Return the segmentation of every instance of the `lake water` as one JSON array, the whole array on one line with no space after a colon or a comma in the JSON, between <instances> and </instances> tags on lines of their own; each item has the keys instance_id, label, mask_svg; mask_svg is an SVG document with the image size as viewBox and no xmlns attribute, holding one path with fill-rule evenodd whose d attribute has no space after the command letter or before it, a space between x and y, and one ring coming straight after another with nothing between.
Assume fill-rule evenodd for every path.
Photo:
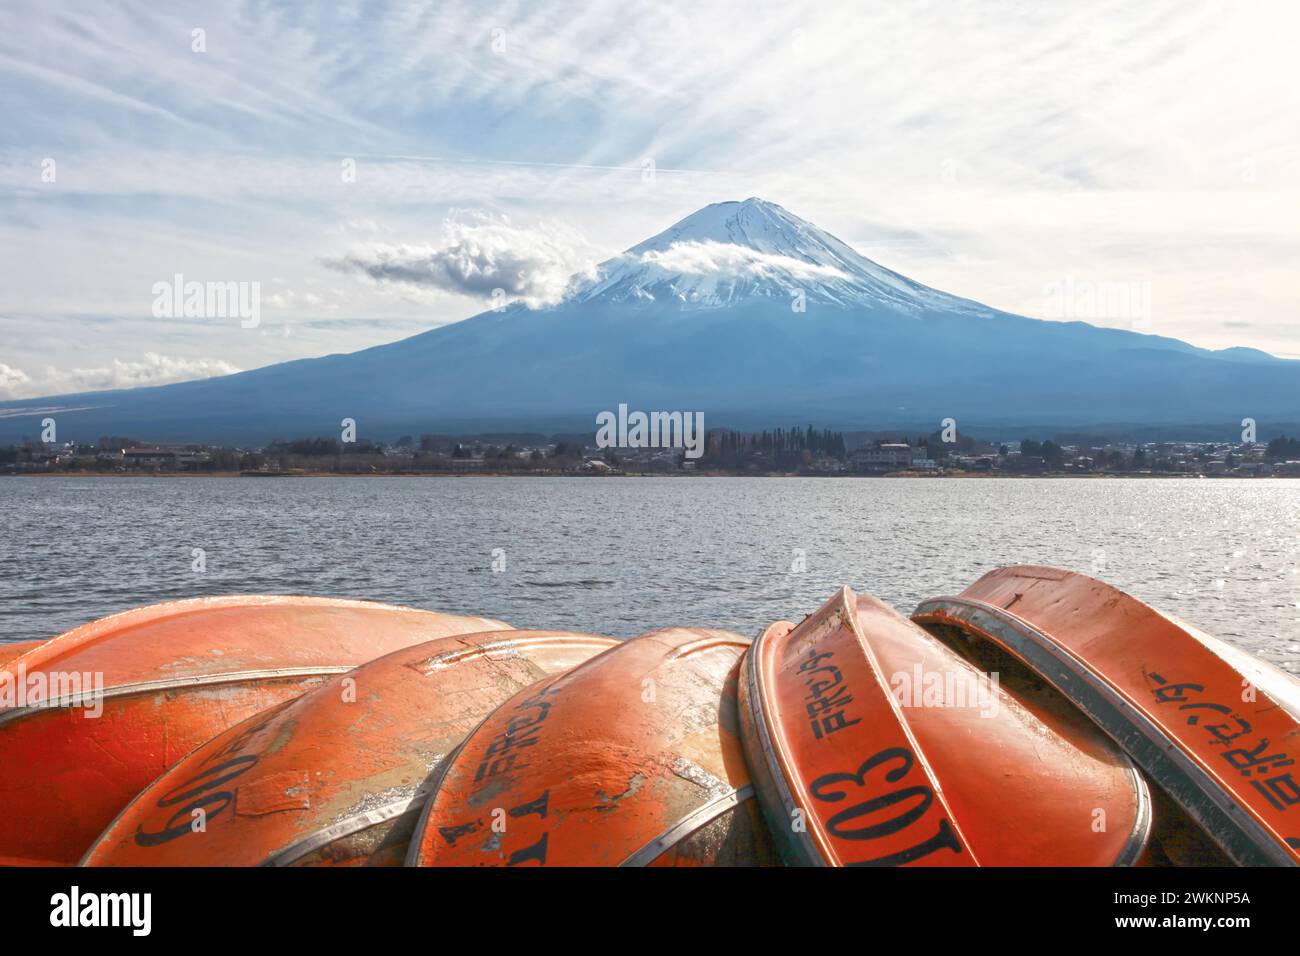
<instances>
[{"instance_id":1,"label":"lake water","mask_svg":"<svg viewBox=\"0 0 1300 956\"><path fill-rule=\"evenodd\" d=\"M753 635L770 620L802 618L844 584L881 598L908 614L922 598L957 592L995 565L1028 562L1065 566L1098 575L1165 610L1300 674L1300 480L949 480L742 478L549 479L545 478L47 478L0 480L0 641L44 638L100 616L142 604L200 595L262 592L344 596L501 618L519 627L565 627L625 636L666 625L711 625ZM194 571L194 548L203 549L206 571Z\"/></svg>"}]
</instances>

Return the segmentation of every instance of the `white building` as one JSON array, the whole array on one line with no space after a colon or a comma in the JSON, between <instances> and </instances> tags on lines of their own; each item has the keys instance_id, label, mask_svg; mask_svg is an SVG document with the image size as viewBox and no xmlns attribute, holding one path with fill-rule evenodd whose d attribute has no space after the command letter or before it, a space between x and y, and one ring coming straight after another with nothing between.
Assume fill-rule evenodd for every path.
<instances>
[{"instance_id":1,"label":"white building","mask_svg":"<svg viewBox=\"0 0 1300 956\"><path fill-rule=\"evenodd\" d=\"M852 454L852 459L856 470L881 473L908 469L912 466L915 452L911 446L903 443L884 443L860 449Z\"/></svg>"}]
</instances>

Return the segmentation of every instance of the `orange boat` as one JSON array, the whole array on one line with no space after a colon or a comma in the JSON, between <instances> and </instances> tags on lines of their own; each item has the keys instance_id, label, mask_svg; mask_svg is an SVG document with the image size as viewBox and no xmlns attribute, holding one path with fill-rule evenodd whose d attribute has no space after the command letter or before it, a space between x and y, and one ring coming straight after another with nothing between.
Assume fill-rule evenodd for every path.
<instances>
[{"instance_id":1,"label":"orange boat","mask_svg":"<svg viewBox=\"0 0 1300 956\"><path fill-rule=\"evenodd\" d=\"M604 866L739 865L775 862L753 796L736 729L736 680L748 640L720 630L678 628L649 632L568 672L521 692L485 719L448 763L412 842L408 863L437 866Z\"/></svg>"},{"instance_id":2,"label":"orange boat","mask_svg":"<svg viewBox=\"0 0 1300 956\"><path fill-rule=\"evenodd\" d=\"M1234 862L1245 865L1295 865L1300 862L1300 792L1295 763L1300 747L1300 683L1294 677L1169 616L1094 578L1054 568L1021 565L992 571L957 596L927 600L918 607L913 619L940 635L990 643L1031 667L1124 747L1143 770Z\"/></svg>"},{"instance_id":3,"label":"orange boat","mask_svg":"<svg viewBox=\"0 0 1300 956\"><path fill-rule=\"evenodd\" d=\"M129 611L92 622L31 648L0 666L0 839L0 864L74 864L114 816L143 788L193 748L245 718L296 697L326 680L377 656L438 637L509 626L490 619L454 616L367 602L301 597L241 596L178 601Z\"/></svg>"},{"instance_id":4,"label":"orange boat","mask_svg":"<svg viewBox=\"0 0 1300 956\"><path fill-rule=\"evenodd\" d=\"M573 632L512 630L449 637L397 651L364 665L271 712L255 716L206 743L170 769L132 802L86 854L84 865L400 865L430 785L447 756L486 715L518 691L540 680L569 670L619 642L610 638ZM193 810L205 809L204 828L193 828Z\"/></svg>"},{"instance_id":5,"label":"orange boat","mask_svg":"<svg viewBox=\"0 0 1300 956\"><path fill-rule=\"evenodd\" d=\"M1151 823L1150 798L1142 779L1126 756L1075 711L1034 693L1032 687L1004 687L884 604L845 589L797 626L781 621L764 631L745 660L740 691L741 729L760 800L787 864L837 866L1128 865L1141 859Z\"/></svg>"}]
</instances>

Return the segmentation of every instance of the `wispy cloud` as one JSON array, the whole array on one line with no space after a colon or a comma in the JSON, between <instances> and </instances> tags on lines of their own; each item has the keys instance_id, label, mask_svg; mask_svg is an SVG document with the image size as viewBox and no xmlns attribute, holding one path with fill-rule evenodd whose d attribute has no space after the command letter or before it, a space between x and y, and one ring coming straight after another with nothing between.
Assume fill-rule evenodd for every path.
<instances>
[{"instance_id":1,"label":"wispy cloud","mask_svg":"<svg viewBox=\"0 0 1300 956\"><path fill-rule=\"evenodd\" d=\"M0 6L0 259L24 264L0 282L0 315L146 314L151 283L176 272L212 280L284 280L279 318L304 324L325 315L374 319L373 331L293 336L258 352L245 335L164 346L151 324L125 320L88 355L55 336L7 344L10 367L111 367L110 356L161 352L196 360L217 355L240 366L378 343L394 322L425 328L477 312L494 287L527 302L549 302L588 255L497 232L448 237L440 227L450 208L487 208L515 223L563 222L587 238L592 259L607 259L708 202L761 195L837 234L875 260L927 284L1011 310L1042 314L1043 287L1067 274L1095 283L1150 283L1155 304L1150 330L1214 347L1241 343L1300 356L1300 298L1292 251L1300 235L1300 94L1292 50L1300 8L1286 0L1253 3L1095 0L1066 7L1009 0L935 0L866 6L849 17L834 3L475 2L302 4L270 1L237 6L100 0L52 9ZM328 263L344 266L368 282L345 282ZM204 29L204 51L195 52L193 30Z\"/></svg>"}]
</instances>

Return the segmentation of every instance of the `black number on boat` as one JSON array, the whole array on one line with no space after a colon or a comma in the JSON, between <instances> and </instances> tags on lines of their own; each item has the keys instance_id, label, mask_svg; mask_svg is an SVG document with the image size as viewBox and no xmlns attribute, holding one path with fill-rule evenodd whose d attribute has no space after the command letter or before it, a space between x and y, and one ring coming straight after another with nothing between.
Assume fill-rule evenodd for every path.
<instances>
[{"instance_id":1,"label":"black number on boat","mask_svg":"<svg viewBox=\"0 0 1300 956\"><path fill-rule=\"evenodd\" d=\"M259 761L256 755L242 755L209 767L173 788L157 801L157 808L167 808L188 800L170 816L162 830L150 833L138 827L134 839L136 844L142 847L152 847L161 845L193 832L193 811L202 809L209 820L219 815L235 799L233 790L213 790L244 774Z\"/></svg>"},{"instance_id":2,"label":"black number on boat","mask_svg":"<svg viewBox=\"0 0 1300 956\"><path fill-rule=\"evenodd\" d=\"M889 836L911 827L923 817L935 801L933 790L927 785L914 785L876 795L841 810L826 820L827 831L836 838L847 840L873 840ZM846 799L848 783L865 788L867 774L884 763L896 763L883 776L888 783L898 783L912 770L916 760L908 748L894 747L879 752L866 760L855 773L830 773L814 779L808 788L812 796L821 802L836 803ZM943 818L935 835L912 847L881 857L849 864L856 866L893 866L906 864L943 848L961 853L961 844L948 821ZM914 801L911 806L896 815L877 823L852 827L847 825L906 801Z\"/></svg>"}]
</instances>

